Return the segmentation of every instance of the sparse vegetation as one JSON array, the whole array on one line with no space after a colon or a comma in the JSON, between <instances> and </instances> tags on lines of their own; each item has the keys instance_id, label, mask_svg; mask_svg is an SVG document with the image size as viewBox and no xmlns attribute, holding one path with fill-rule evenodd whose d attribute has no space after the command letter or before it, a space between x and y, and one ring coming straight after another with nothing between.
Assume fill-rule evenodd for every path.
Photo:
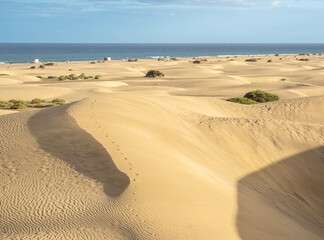
<instances>
[{"instance_id":1,"label":"sparse vegetation","mask_svg":"<svg viewBox=\"0 0 324 240\"><path fill-rule=\"evenodd\" d=\"M18 100L14 102L13 105L10 106L11 109L25 109L29 106L25 101L21 100Z\"/></svg>"},{"instance_id":2,"label":"sparse vegetation","mask_svg":"<svg viewBox=\"0 0 324 240\"><path fill-rule=\"evenodd\" d=\"M266 91L257 90L246 93L243 97L240 97L232 98L225 100L231 102L243 104L254 104L267 102L278 101L279 99L279 97L277 95L265 92Z\"/></svg>"},{"instance_id":3,"label":"sparse vegetation","mask_svg":"<svg viewBox=\"0 0 324 240\"><path fill-rule=\"evenodd\" d=\"M67 77L65 76L59 76L58 79L59 81L63 81L67 79Z\"/></svg>"},{"instance_id":4,"label":"sparse vegetation","mask_svg":"<svg viewBox=\"0 0 324 240\"><path fill-rule=\"evenodd\" d=\"M36 69L36 66L31 66L30 69Z\"/></svg>"},{"instance_id":5,"label":"sparse vegetation","mask_svg":"<svg viewBox=\"0 0 324 240\"><path fill-rule=\"evenodd\" d=\"M259 103L248 98L242 97L235 97L237 98L232 98L225 100L227 101L236 103L245 104L255 104Z\"/></svg>"},{"instance_id":6,"label":"sparse vegetation","mask_svg":"<svg viewBox=\"0 0 324 240\"><path fill-rule=\"evenodd\" d=\"M44 99L36 98L32 100L31 103L32 104L40 104L45 102L45 100Z\"/></svg>"},{"instance_id":7,"label":"sparse vegetation","mask_svg":"<svg viewBox=\"0 0 324 240\"><path fill-rule=\"evenodd\" d=\"M137 62L139 60L137 59L128 59L128 62Z\"/></svg>"},{"instance_id":8,"label":"sparse vegetation","mask_svg":"<svg viewBox=\"0 0 324 240\"><path fill-rule=\"evenodd\" d=\"M46 67L44 65L40 65L39 67L40 69L44 69Z\"/></svg>"},{"instance_id":9,"label":"sparse vegetation","mask_svg":"<svg viewBox=\"0 0 324 240\"><path fill-rule=\"evenodd\" d=\"M40 104L38 104L32 107L37 108L42 108L51 107L55 105L53 104L48 104L44 105Z\"/></svg>"},{"instance_id":10,"label":"sparse vegetation","mask_svg":"<svg viewBox=\"0 0 324 240\"><path fill-rule=\"evenodd\" d=\"M48 79L56 79L58 77L56 76L48 76Z\"/></svg>"},{"instance_id":11,"label":"sparse vegetation","mask_svg":"<svg viewBox=\"0 0 324 240\"><path fill-rule=\"evenodd\" d=\"M246 59L245 62L257 62L257 59L251 58L253 59Z\"/></svg>"},{"instance_id":12,"label":"sparse vegetation","mask_svg":"<svg viewBox=\"0 0 324 240\"><path fill-rule=\"evenodd\" d=\"M157 70L151 70L147 72L145 76L146 77L154 78L157 77L164 77L164 74L161 72Z\"/></svg>"},{"instance_id":13,"label":"sparse vegetation","mask_svg":"<svg viewBox=\"0 0 324 240\"><path fill-rule=\"evenodd\" d=\"M25 109L30 107L35 108L43 108L48 107L61 105L65 104L65 100L63 99L56 99L52 100L52 103L43 104L41 104L46 102L44 99L36 98L30 102L30 104L25 101L12 99L8 101L0 101L0 106L1 108L20 109Z\"/></svg>"},{"instance_id":14,"label":"sparse vegetation","mask_svg":"<svg viewBox=\"0 0 324 240\"><path fill-rule=\"evenodd\" d=\"M299 61L309 61L309 59L305 58L301 58L303 59L299 59Z\"/></svg>"},{"instance_id":15,"label":"sparse vegetation","mask_svg":"<svg viewBox=\"0 0 324 240\"><path fill-rule=\"evenodd\" d=\"M279 54L275 54L274 56L279 56Z\"/></svg>"},{"instance_id":16,"label":"sparse vegetation","mask_svg":"<svg viewBox=\"0 0 324 240\"><path fill-rule=\"evenodd\" d=\"M44 63L45 66L54 66L56 64L52 62L49 63Z\"/></svg>"},{"instance_id":17,"label":"sparse vegetation","mask_svg":"<svg viewBox=\"0 0 324 240\"><path fill-rule=\"evenodd\" d=\"M14 104L10 102L2 101L0 99L0 107L9 107L13 105Z\"/></svg>"},{"instance_id":18,"label":"sparse vegetation","mask_svg":"<svg viewBox=\"0 0 324 240\"><path fill-rule=\"evenodd\" d=\"M53 100L52 101L53 105L55 106L60 105L64 105L65 104L65 100L63 99L55 99Z\"/></svg>"},{"instance_id":19,"label":"sparse vegetation","mask_svg":"<svg viewBox=\"0 0 324 240\"><path fill-rule=\"evenodd\" d=\"M194 59L193 64L200 64L201 62L201 60L195 60Z\"/></svg>"},{"instance_id":20,"label":"sparse vegetation","mask_svg":"<svg viewBox=\"0 0 324 240\"><path fill-rule=\"evenodd\" d=\"M9 76L9 74L0 74L0 76Z\"/></svg>"},{"instance_id":21,"label":"sparse vegetation","mask_svg":"<svg viewBox=\"0 0 324 240\"><path fill-rule=\"evenodd\" d=\"M44 77L40 76L36 76L37 78L42 79Z\"/></svg>"},{"instance_id":22,"label":"sparse vegetation","mask_svg":"<svg viewBox=\"0 0 324 240\"><path fill-rule=\"evenodd\" d=\"M96 62L92 61L94 62L90 62L90 64L96 64Z\"/></svg>"},{"instance_id":23,"label":"sparse vegetation","mask_svg":"<svg viewBox=\"0 0 324 240\"><path fill-rule=\"evenodd\" d=\"M95 78L96 79L100 79L102 77L100 75L96 75Z\"/></svg>"},{"instance_id":24,"label":"sparse vegetation","mask_svg":"<svg viewBox=\"0 0 324 240\"><path fill-rule=\"evenodd\" d=\"M270 59L267 61L269 63L273 61Z\"/></svg>"},{"instance_id":25,"label":"sparse vegetation","mask_svg":"<svg viewBox=\"0 0 324 240\"><path fill-rule=\"evenodd\" d=\"M278 101L279 99L279 97L277 95L269 93L264 91L258 90L254 91L252 91L245 94L244 97L244 98L248 98L254 101L261 103L274 101Z\"/></svg>"}]
</instances>

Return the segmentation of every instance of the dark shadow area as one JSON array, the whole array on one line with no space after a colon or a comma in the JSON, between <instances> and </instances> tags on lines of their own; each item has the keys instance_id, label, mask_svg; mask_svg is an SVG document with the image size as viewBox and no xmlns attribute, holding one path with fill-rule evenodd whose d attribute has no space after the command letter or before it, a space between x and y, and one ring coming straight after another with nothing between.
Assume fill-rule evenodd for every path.
<instances>
[{"instance_id":1,"label":"dark shadow area","mask_svg":"<svg viewBox=\"0 0 324 240\"><path fill-rule=\"evenodd\" d=\"M318 239L324 239L324 147L320 147L291 157L249 175L240 180L238 184L238 205L237 226L239 234L242 240L296 240L302 239L307 240Z\"/></svg>"},{"instance_id":2,"label":"dark shadow area","mask_svg":"<svg viewBox=\"0 0 324 240\"><path fill-rule=\"evenodd\" d=\"M79 127L77 123L66 111L69 105L63 105L65 106L54 107L43 109L30 118L28 125L31 132L36 138L41 148L45 151L69 164L73 168L80 173L100 182L104 185L105 194L111 197L120 196L130 183L129 177L124 173L118 170L111 157L104 147L86 131Z\"/></svg>"}]
</instances>

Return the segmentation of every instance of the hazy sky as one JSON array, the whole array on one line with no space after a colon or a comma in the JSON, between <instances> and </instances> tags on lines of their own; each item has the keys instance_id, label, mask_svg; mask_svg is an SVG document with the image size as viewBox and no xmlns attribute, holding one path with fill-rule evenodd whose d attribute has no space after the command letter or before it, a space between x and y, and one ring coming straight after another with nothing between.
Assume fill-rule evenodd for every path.
<instances>
[{"instance_id":1,"label":"hazy sky","mask_svg":"<svg viewBox=\"0 0 324 240\"><path fill-rule=\"evenodd\" d=\"M0 42L88 42L117 43L121 42L130 43L205 43L292 43L324 43L324 0L172 0L54 0L0 0Z\"/></svg>"}]
</instances>

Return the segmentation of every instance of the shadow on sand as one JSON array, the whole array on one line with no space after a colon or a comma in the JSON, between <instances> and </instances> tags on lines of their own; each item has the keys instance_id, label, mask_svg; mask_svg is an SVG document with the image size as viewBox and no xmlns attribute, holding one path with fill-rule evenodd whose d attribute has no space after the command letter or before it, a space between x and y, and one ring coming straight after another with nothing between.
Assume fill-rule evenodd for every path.
<instances>
[{"instance_id":1,"label":"shadow on sand","mask_svg":"<svg viewBox=\"0 0 324 240\"><path fill-rule=\"evenodd\" d=\"M238 184L238 205L237 226L239 234L242 240L270 240L324 239L324 147L320 147L291 157L249 175L240 180Z\"/></svg>"},{"instance_id":2,"label":"shadow on sand","mask_svg":"<svg viewBox=\"0 0 324 240\"><path fill-rule=\"evenodd\" d=\"M111 157L104 147L88 133L77 125L77 123L67 112L68 105L58 107L43 109L30 118L28 125L31 132L36 138L41 148L45 151L71 165L76 171L102 183L104 186L104 192L110 197L116 197L123 193L130 183L129 177L124 173L118 170Z\"/></svg>"}]
</instances>

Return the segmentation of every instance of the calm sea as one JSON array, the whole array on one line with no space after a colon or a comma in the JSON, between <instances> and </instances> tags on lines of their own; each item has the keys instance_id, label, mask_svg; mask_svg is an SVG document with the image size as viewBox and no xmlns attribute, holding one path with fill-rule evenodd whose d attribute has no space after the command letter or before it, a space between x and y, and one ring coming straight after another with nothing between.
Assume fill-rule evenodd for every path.
<instances>
[{"instance_id":1,"label":"calm sea","mask_svg":"<svg viewBox=\"0 0 324 240\"><path fill-rule=\"evenodd\" d=\"M45 44L0 43L0 62L11 63L17 63L30 62L36 58L43 62L74 61L97 60L103 60L104 57L110 57L114 60L115 59L139 58L142 59L164 57L199 57L231 55L255 55L278 54L324 53L324 44L49 44Z\"/></svg>"}]
</instances>

